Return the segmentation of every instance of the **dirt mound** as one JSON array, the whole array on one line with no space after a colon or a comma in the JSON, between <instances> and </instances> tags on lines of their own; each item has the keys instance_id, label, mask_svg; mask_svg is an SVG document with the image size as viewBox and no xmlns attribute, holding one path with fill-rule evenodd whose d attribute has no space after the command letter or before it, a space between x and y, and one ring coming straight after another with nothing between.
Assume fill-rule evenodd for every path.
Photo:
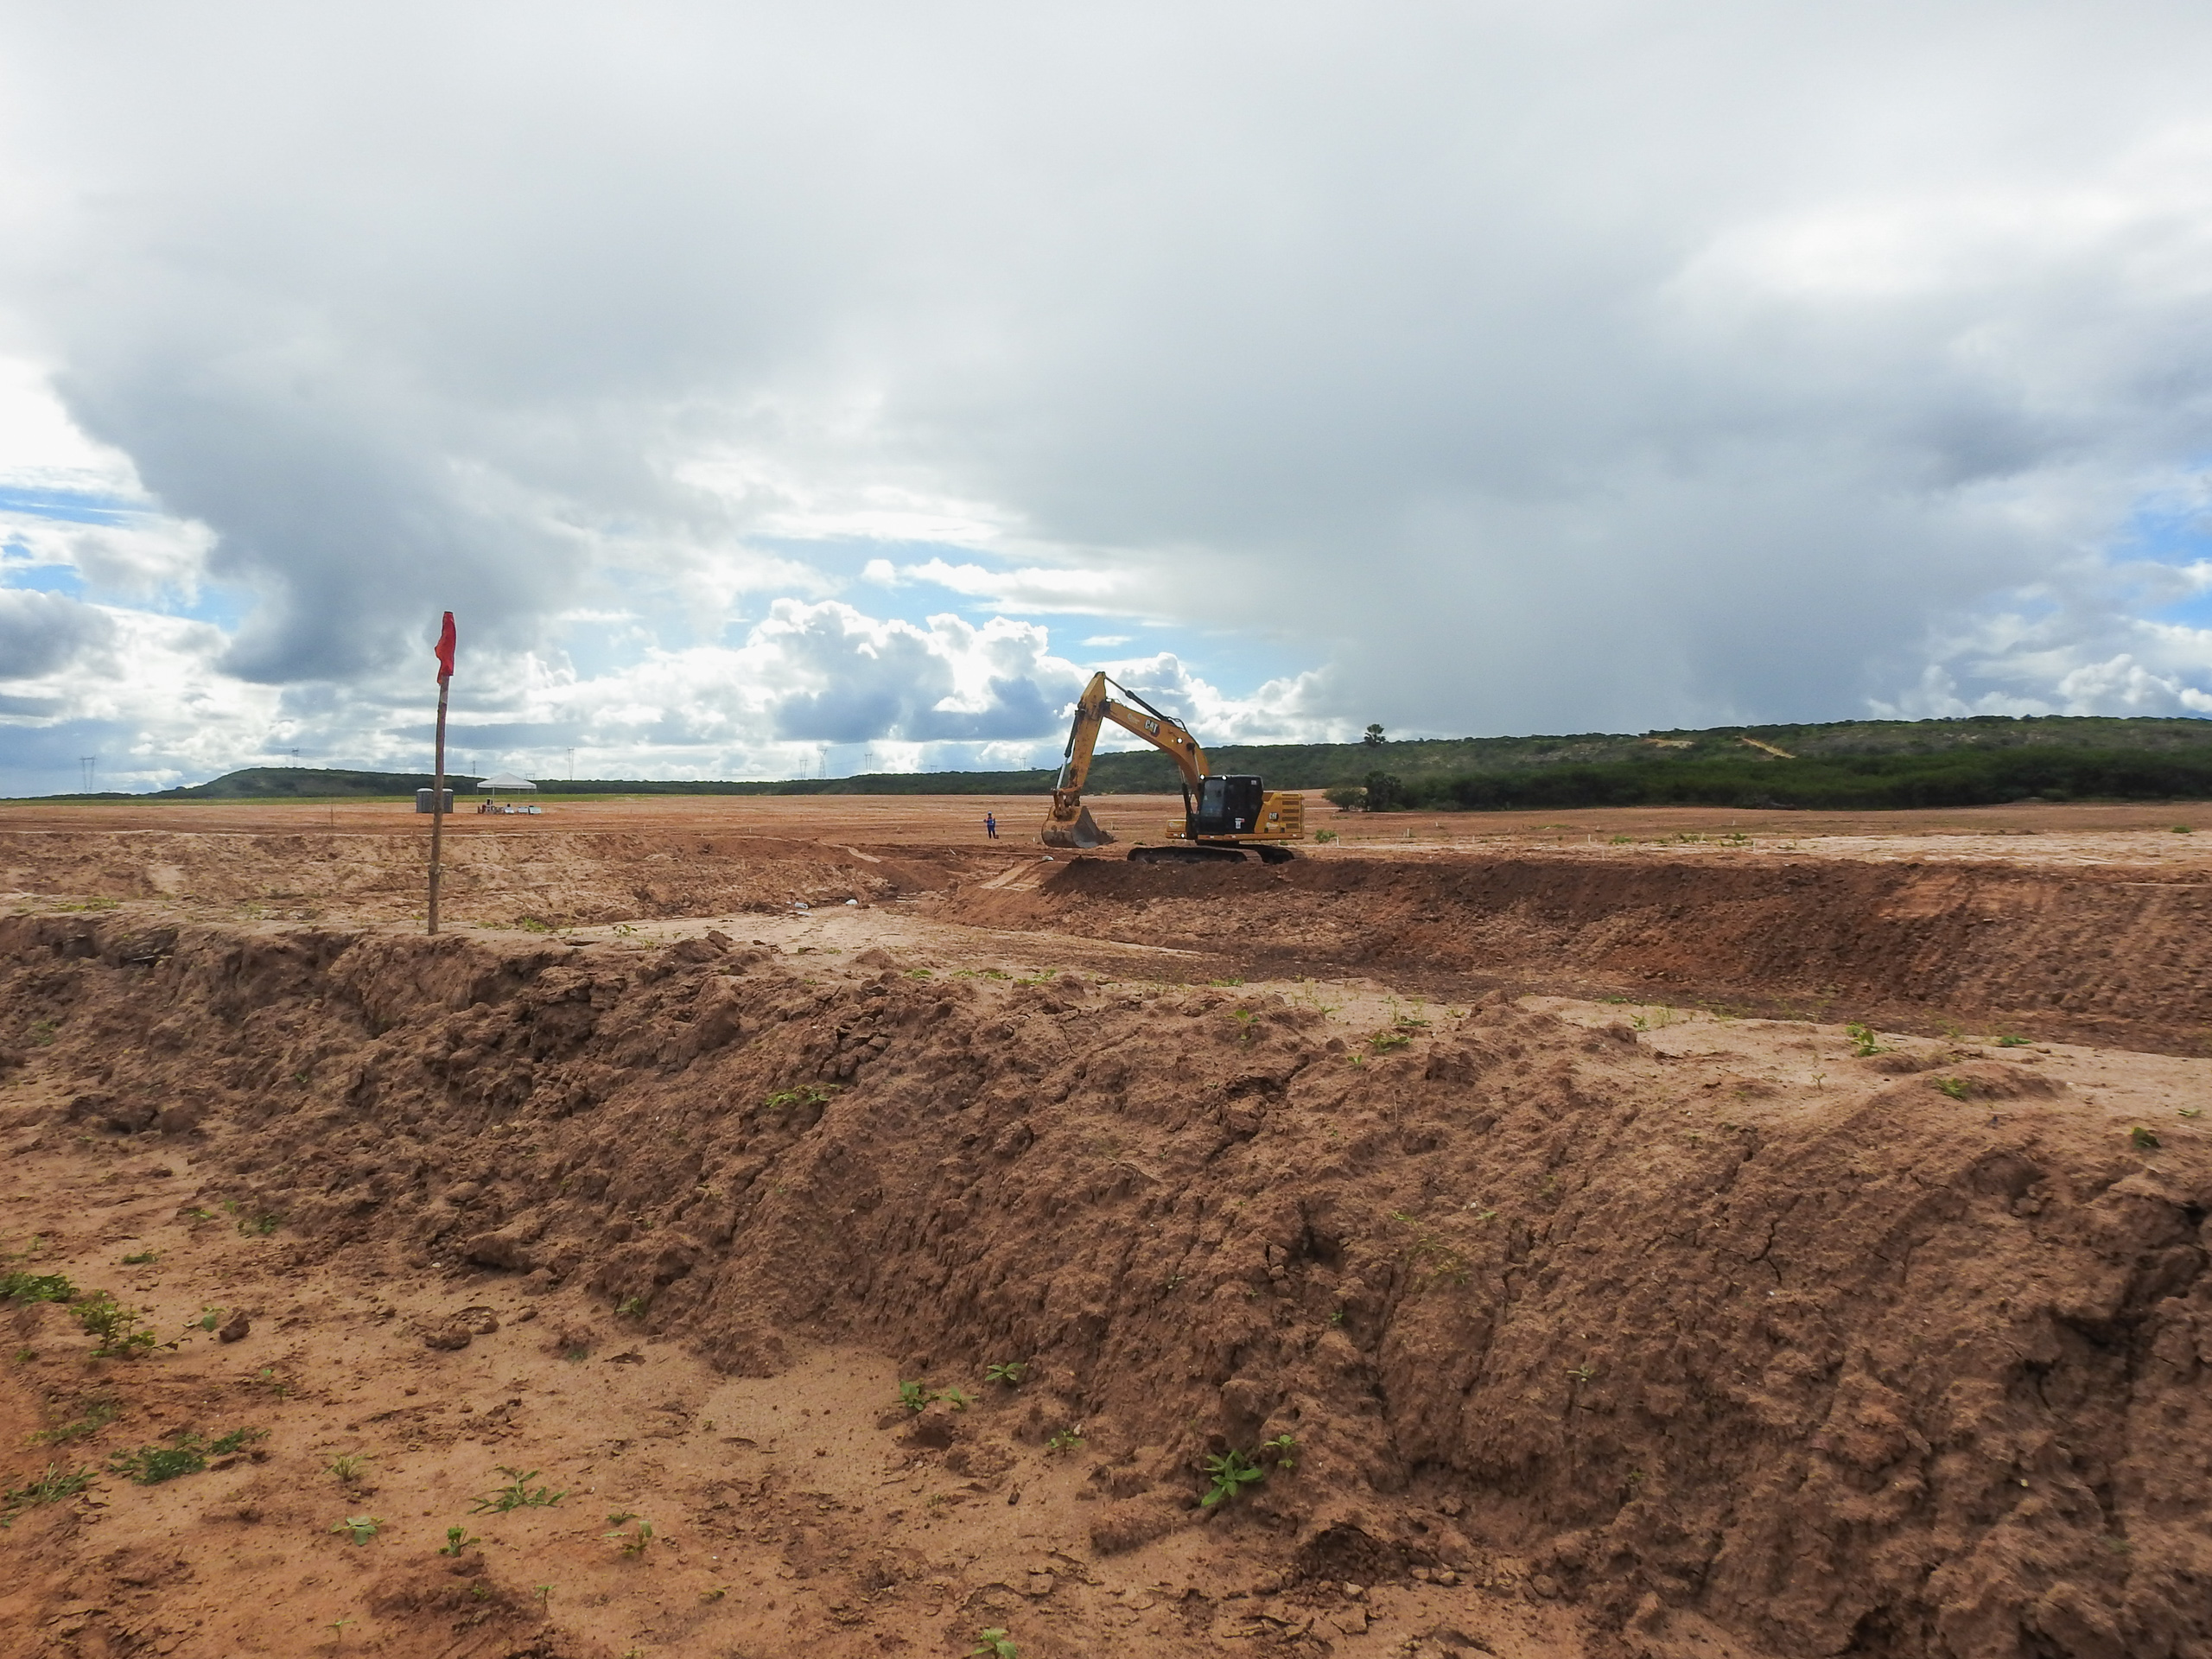
<instances>
[{"instance_id":1,"label":"dirt mound","mask_svg":"<svg viewBox=\"0 0 2212 1659\"><path fill-rule=\"evenodd\" d=\"M2206 1651L2212 1552L2196 1518L2212 1438L2212 1299L2202 1274L2212 1147L2190 1124L2139 1137L2036 1067L1961 1052L1938 1076L1852 1070L1700 1084L1629 1026L1595 1031L1498 1001L1461 1017L1413 1013L1361 1033L1281 997L807 965L715 935L652 951L304 929L276 933L43 916L0 925L10 1041L51 1041L48 1063L121 1109L196 1105L207 1157L314 1253L418 1270L459 1262L593 1287L610 1330L678 1334L736 1373L778 1368L784 1336L860 1338L904 1355L907 1376L1020 1357L1034 1368L1017 1437L1071 1436L1092 1462L1102 1552L1205 1519L1294 1546L1309 1579L1445 1573L1510 1554L1540 1594L1565 1596L1652 1652L1700 1619L1779 1654L2179 1656ZM1198 1509L1205 1457L1294 1460L1222 1514Z\"/></svg>"},{"instance_id":2,"label":"dirt mound","mask_svg":"<svg viewBox=\"0 0 2212 1659\"><path fill-rule=\"evenodd\" d=\"M1154 867L1103 858L1078 860L1029 890L964 889L947 900L944 914L981 925L1034 928L1235 957L1261 973L1338 972L1348 966L1402 976L1552 976L1651 999L1714 997L1815 1017L2012 1017L2048 1033L2163 1052L2201 1052L2212 1017L2212 931L2204 925L2212 887L2182 878L2145 879L2146 872L1771 858L1731 862L1645 856L1635 861L1521 855L1423 862L1344 857L1287 866Z\"/></svg>"}]
</instances>

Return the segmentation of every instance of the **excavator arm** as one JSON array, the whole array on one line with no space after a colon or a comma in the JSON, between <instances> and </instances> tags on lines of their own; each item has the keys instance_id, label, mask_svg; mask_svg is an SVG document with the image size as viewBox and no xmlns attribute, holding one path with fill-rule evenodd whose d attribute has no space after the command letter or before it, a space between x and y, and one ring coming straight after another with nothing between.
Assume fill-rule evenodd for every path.
<instances>
[{"instance_id":1,"label":"excavator arm","mask_svg":"<svg viewBox=\"0 0 2212 1659\"><path fill-rule=\"evenodd\" d=\"M1180 721L1154 709L1101 672L1095 674L1078 701L1041 839L1046 845L1084 850L1110 843L1115 838L1099 828L1081 799L1096 741L1104 722L1110 721L1171 755L1181 775L1186 804L1208 772L1206 756ZM1126 703L1108 696L1109 687L1128 700Z\"/></svg>"}]
</instances>

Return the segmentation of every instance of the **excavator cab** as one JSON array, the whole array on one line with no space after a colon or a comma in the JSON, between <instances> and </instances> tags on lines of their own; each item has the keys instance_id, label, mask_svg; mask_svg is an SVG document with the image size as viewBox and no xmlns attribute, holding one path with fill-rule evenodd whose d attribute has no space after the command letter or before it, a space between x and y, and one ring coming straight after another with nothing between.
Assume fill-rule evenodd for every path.
<instances>
[{"instance_id":1,"label":"excavator cab","mask_svg":"<svg viewBox=\"0 0 2212 1659\"><path fill-rule=\"evenodd\" d=\"M1203 778L1187 818L1187 836L1193 840L1243 836L1252 832L1259 823L1264 793L1262 778L1249 775L1221 775Z\"/></svg>"}]
</instances>

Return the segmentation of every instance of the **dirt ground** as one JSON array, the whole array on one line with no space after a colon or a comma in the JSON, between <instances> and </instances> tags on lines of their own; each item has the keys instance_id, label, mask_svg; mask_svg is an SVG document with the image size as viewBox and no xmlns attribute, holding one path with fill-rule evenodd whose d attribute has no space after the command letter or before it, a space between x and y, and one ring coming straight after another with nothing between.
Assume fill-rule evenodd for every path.
<instances>
[{"instance_id":1,"label":"dirt ground","mask_svg":"<svg viewBox=\"0 0 2212 1659\"><path fill-rule=\"evenodd\" d=\"M453 819L443 936L420 933L423 819L387 804L9 808L0 820L0 1166L9 1358L0 1371L0 1655L960 1656L1004 1639L1026 1659L1265 1653L1678 1659L2211 1656L2212 1282L2204 1279L2212 969L2202 937L2212 810L2031 806L1923 817L1605 813L1326 821L1341 836L1288 867L1188 869L1042 855L1033 801L840 798L549 804L543 817ZM1127 839L1153 834L1170 803L1111 798L1101 817Z\"/></svg>"}]
</instances>

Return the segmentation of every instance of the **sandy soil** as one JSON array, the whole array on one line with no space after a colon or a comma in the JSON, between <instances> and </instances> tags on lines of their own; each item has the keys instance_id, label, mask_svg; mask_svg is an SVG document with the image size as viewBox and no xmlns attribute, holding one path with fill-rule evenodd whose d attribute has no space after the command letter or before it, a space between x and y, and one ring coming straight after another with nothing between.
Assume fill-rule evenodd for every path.
<instances>
[{"instance_id":1,"label":"sandy soil","mask_svg":"<svg viewBox=\"0 0 2212 1659\"><path fill-rule=\"evenodd\" d=\"M982 803L830 800L591 805L595 819L479 820L455 931L434 943L408 927L411 818L340 809L116 809L0 820L0 1163L8 1270L110 1291L157 1343L108 1358L69 1306L18 1300L0 1387L0 1654L963 1655L998 1628L1030 1659L1078 1655L2009 1656L2212 1654L2212 1550L2200 1494L2212 1466L2212 1306L2202 1275L2212 1179L2194 839L2178 813L2036 807L1719 840L1693 815L1480 820L1489 842L1334 845L1286 870L1172 871L976 844ZM200 1471L143 1485L117 1459L255 1430ZM1268 1472L1210 1510L1206 1461L1234 1451ZM557 1503L477 1509L523 1471ZM906 1410L899 1383L965 1395Z\"/></svg>"}]
</instances>

